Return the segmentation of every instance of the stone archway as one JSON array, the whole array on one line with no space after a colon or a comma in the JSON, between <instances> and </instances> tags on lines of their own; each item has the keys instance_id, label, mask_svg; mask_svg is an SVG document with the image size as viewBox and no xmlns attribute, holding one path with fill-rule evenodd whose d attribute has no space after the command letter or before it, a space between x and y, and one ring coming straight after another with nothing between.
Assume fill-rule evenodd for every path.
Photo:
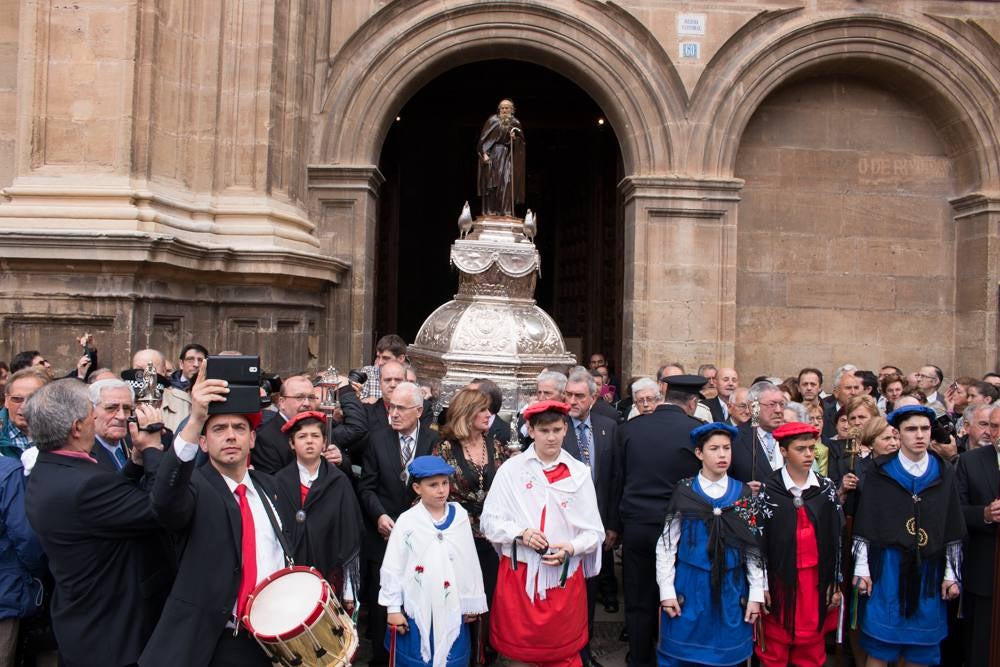
<instances>
[{"instance_id":1,"label":"stone archway","mask_svg":"<svg viewBox=\"0 0 1000 667\"><path fill-rule=\"evenodd\" d=\"M329 254L350 257L353 267L350 291L343 291L332 308L333 358L356 364L370 354L372 279L376 199L382 177L375 166L386 134L397 111L413 93L442 72L458 65L501 57L538 63L574 81L600 105L620 142L627 181L672 171L687 99L682 83L664 51L644 26L632 16L610 4L581 3L572 14L542 3L508 1L431 3L409 0L390 4L367 21L339 51L320 97L309 182L313 207L318 214L321 241ZM630 302L643 287L625 282L626 332L629 328ZM625 227L634 234L635 222L630 216L641 215L641 208L626 204ZM637 245L627 237L625 264L636 263L629 256ZM643 196L633 187L628 188L627 202Z\"/></svg>"},{"instance_id":2,"label":"stone archway","mask_svg":"<svg viewBox=\"0 0 1000 667\"><path fill-rule=\"evenodd\" d=\"M955 375L980 372L997 364L998 296L1000 245L996 224L1000 219L1000 130L1000 107L994 94L1000 81L1000 69L976 32L963 22L929 17L908 24L884 15L850 15L809 23L785 11L751 24L735 35L710 64L692 98L691 163L706 173L726 177L733 174L746 129L759 108L780 90L814 77L848 76L889 88L922 110L933 124L950 161L951 191L938 195L941 206L950 207L955 230L944 230L954 247L949 292L943 298L953 309L953 332L950 317L942 336L955 356L940 359ZM761 333L757 328L747 327L749 336ZM780 320L781 309L767 311ZM846 358L829 362L836 366Z\"/></svg>"}]
</instances>

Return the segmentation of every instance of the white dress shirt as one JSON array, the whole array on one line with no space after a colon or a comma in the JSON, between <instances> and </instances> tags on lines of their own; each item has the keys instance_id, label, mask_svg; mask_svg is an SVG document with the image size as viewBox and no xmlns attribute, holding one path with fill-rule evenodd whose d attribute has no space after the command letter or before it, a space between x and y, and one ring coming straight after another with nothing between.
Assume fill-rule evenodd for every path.
<instances>
[{"instance_id":1,"label":"white dress shirt","mask_svg":"<svg viewBox=\"0 0 1000 667\"><path fill-rule=\"evenodd\" d=\"M660 600L676 599L677 595L674 585L676 570L677 545L681 535L681 518L674 517L665 528L665 534L656 542L656 576L660 592ZM747 576L749 587L748 598L750 602L764 602L764 571L757 563L747 562ZM720 498L728 491L729 480L728 475L724 475L717 481L708 480L700 471L696 479L702 490L709 498L716 499Z\"/></svg>"},{"instance_id":2,"label":"white dress shirt","mask_svg":"<svg viewBox=\"0 0 1000 667\"><path fill-rule=\"evenodd\" d=\"M819 487L818 479L812 470L809 471L805 485L801 488L794 482L788 472L786 467L782 467L781 472L782 479L785 487L793 497L801 497L804 491L812 487Z\"/></svg>"},{"instance_id":3,"label":"white dress shirt","mask_svg":"<svg viewBox=\"0 0 1000 667\"><path fill-rule=\"evenodd\" d=\"M223 479L232 494L234 504L239 504L239 499L235 494L236 487L242 483L247 489L246 496L254 522L255 533L257 584L275 572L285 567L284 553L271 524L263 503L271 501L265 497L261 497L250 480L249 473L245 472L242 480L236 481L221 473ZM183 462L189 462L194 459L199 448L197 444L187 442L181 435L176 434L173 445L176 455ZM280 520L272 503L271 507L280 529ZM234 604L233 613L235 618L237 600Z\"/></svg>"},{"instance_id":4,"label":"white dress shirt","mask_svg":"<svg viewBox=\"0 0 1000 667\"><path fill-rule=\"evenodd\" d=\"M854 548L856 555L854 571L854 576L861 577L871 577L868 560L867 543L855 537ZM915 477L920 477L926 473L929 463L929 457L926 452L919 460L914 461L905 456L900 449L896 456L906 472ZM957 558L956 550L961 549L961 545L949 545L945 565L945 570L943 580L950 581L958 581L951 564L953 559Z\"/></svg>"}]
</instances>

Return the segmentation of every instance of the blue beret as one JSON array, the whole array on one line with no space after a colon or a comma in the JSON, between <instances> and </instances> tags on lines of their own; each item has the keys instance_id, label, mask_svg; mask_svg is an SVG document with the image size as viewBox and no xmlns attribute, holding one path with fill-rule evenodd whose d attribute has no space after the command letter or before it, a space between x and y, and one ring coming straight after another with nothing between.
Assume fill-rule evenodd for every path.
<instances>
[{"instance_id":1,"label":"blue beret","mask_svg":"<svg viewBox=\"0 0 1000 667\"><path fill-rule=\"evenodd\" d=\"M920 405L908 405L899 408L890 413L886 417L887 421L893 426L898 428L900 422L911 417L921 415L927 417L933 424L936 419L936 414L933 409Z\"/></svg>"},{"instance_id":2,"label":"blue beret","mask_svg":"<svg viewBox=\"0 0 1000 667\"><path fill-rule=\"evenodd\" d=\"M451 476L454 472L454 468L448 464L440 456L434 456L427 455L417 457L408 465L407 470L412 481L440 475Z\"/></svg>"},{"instance_id":3,"label":"blue beret","mask_svg":"<svg viewBox=\"0 0 1000 667\"><path fill-rule=\"evenodd\" d=\"M717 433L723 433L729 435L731 439L735 440L738 435L738 429L731 425L721 422L712 422L698 427L691 431L690 436L690 441L692 445L696 445L712 434Z\"/></svg>"}]
</instances>

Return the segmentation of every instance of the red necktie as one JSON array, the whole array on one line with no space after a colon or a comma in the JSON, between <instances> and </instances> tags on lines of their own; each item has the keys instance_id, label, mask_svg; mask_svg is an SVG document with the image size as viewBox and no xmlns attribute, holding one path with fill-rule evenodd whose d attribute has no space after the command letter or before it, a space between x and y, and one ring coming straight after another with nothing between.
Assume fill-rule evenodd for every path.
<instances>
[{"instance_id":1,"label":"red necktie","mask_svg":"<svg viewBox=\"0 0 1000 667\"><path fill-rule=\"evenodd\" d=\"M237 614L237 620L242 621L249 595L256 587L257 573L255 533L255 526L251 510L246 497L247 487L239 483L234 492L239 500L241 520L242 542L241 547L242 555L241 582L238 595Z\"/></svg>"}]
</instances>

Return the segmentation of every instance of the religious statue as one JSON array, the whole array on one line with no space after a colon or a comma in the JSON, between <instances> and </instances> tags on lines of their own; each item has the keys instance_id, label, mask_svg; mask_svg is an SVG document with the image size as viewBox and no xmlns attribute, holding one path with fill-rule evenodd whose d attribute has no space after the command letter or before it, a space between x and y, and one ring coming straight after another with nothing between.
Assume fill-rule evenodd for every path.
<instances>
[{"instance_id":1,"label":"religious statue","mask_svg":"<svg viewBox=\"0 0 1000 667\"><path fill-rule=\"evenodd\" d=\"M478 193L482 199L482 207L484 215L497 215L514 216L514 204L524 202L524 189L525 142L520 123L514 115L514 103L507 98L498 104L498 112L488 118L483 127L477 148L479 158L478 165Z\"/></svg>"}]
</instances>

